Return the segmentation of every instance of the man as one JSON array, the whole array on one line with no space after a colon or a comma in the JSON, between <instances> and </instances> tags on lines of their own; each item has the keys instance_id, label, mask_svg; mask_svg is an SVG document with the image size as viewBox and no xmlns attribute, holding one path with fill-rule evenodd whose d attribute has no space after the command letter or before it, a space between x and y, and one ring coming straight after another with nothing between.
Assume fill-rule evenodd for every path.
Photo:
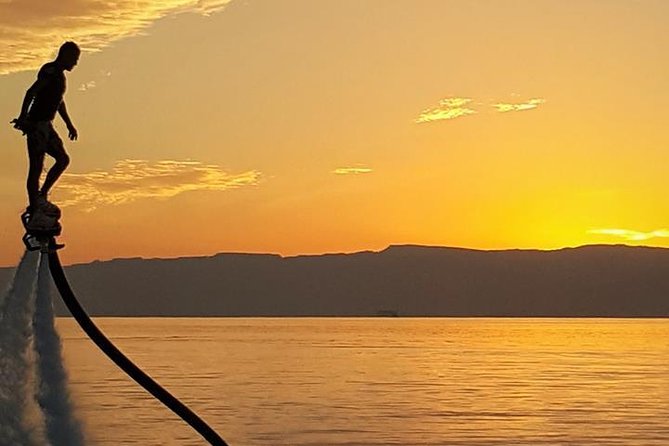
<instances>
[{"instance_id":1,"label":"man","mask_svg":"<svg viewBox=\"0 0 669 446\"><path fill-rule=\"evenodd\" d=\"M26 92L19 117L11 121L15 128L27 135L29 166L27 185L29 203L28 212L34 215L38 210L48 215L59 214L59 209L46 199L50 190L69 164L69 157L65 150L63 143L53 126L52 122L57 112L66 124L69 134L69 139L73 141L77 139L78 133L71 121L63 98L66 90L66 79L64 71L71 71L77 64L81 51L75 43L67 41L61 46L56 60L42 66L34 83ZM46 153L55 159L55 163L49 171L41 188L39 182Z\"/></svg>"}]
</instances>

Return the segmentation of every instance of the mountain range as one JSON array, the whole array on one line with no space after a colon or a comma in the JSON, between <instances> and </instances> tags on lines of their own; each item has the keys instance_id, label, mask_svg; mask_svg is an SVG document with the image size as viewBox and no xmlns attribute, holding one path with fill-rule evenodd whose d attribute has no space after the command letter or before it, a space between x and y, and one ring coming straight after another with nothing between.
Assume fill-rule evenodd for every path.
<instances>
[{"instance_id":1,"label":"mountain range","mask_svg":"<svg viewBox=\"0 0 669 446\"><path fill-rule=\"evenodd\" d=\"M270 254L221 253L212 256L169 259L118 259L67 266L66 273L77 296L91 315L103 316L464 316L571 317L669 317L669 249L612 245L594 245L549 251L531 250L504 250L488 251L457 248L404 245L387 247L384 251L286 257ZM0 285L6 288L13 273L13 268L1 268ZM56 299L57 314L67 314L60 300Z\"/></svg>"}]
</instances>

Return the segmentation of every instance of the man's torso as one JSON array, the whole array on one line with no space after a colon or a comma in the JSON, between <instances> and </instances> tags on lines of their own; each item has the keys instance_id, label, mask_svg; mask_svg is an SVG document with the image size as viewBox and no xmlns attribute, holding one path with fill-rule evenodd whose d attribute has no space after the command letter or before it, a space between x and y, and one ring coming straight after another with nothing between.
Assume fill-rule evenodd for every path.
<instances>
[{"instance_id":1,"label":"man's torso","mask_svg":"<svg viewBox=\"0 0 669 446\"><path fill-rule=\"evenodd\" d=\"M45 87L40 90L35 96L32 104L27 115L31 121L49 121L53 120L62 101L66 88L66 79L62 68L58 67L53 61L42 66L38 74L38 79L45 81Z\"/></svg>"}]
</instances>

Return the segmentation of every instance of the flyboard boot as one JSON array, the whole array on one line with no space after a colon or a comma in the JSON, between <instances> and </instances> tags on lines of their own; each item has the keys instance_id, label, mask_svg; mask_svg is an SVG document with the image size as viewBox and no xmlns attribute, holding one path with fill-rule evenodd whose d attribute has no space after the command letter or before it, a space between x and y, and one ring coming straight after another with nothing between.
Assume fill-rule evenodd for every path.
<instances>
[{"instance_id":1,"label":"flyboard boot","mask_svg":"<svg viewBox=\"0 0 669 446\"><path fill-rule=\"evenodd\" d=\"M21 220L26 231L23 241L29 251L41 250L44 254L61 248L65 245L55 243L55 238L61 234L62 228L59 221L61 214L60 209L54 204L49 202L41 195L33 206L29 206L21 216Z\"/></svg>"},{"instance_id":2,"label":"flyboard boot","mask_svg":"<svg viewBox=\"0 0 669 446\"><path fill-rule=\"evenodd\" d=\"M35 206L36 210L44 214L44 215L58 219L61 217L61 211L59 207L47 200L44 195L40 194L36 200Z\"/></svg>"}]
</instances>

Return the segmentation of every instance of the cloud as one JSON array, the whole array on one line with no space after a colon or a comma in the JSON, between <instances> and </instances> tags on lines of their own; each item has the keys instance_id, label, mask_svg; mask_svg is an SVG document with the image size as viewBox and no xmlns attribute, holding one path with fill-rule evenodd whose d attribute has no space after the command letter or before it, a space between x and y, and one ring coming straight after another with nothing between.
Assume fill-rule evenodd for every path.
<instances>
[{"instance_id":1,"label":"cloud","mask_svg":"<svg viewBox=\"0 0 669 446\"><path fill-rule=\"evenodd\" d=\"M669 238L669 230L665 229L651 231L649 232L645 232L623 229L594 229L594 230L587 231L592 234L605 235L619 237L629 241L643 241L655 238Z\"/></svg>"},{"instance_id":2,"label":"cloud","mask_svg":"<svg viewBox=\"0 0 669 446\"><path fill-rule=\"evenodd\" d=\"M356 175L369 173L373 172L373 169L366 167L360 166L355 167L339 167L332 171L333 174L340 175Z\"/></svg>"},{"instance_id":3,"label":"cloud","mask_svg":"<svg viewBox=\"0 0 669 446\"><path fill-rule=\"evenodd\" d=\"M472 106L473 99L469 98L455 97L441 99L438 106L430 109L423 110L419 116L413 122L422 123L444 120L450 120L469 115L479 113ZM503 113L515 111L522 111L534 109L546 102L543 98L532 98L524 102L512 103L497 103L491 105L499 112ZM518 93L513 93L512 96L517 97ZM484 105L477 101L476 105Z\"/></svg>"},{"instance_id":4,"label":"cloud","mask_svg":"<svg viewBox=\"0 0 669 446\"><path fill-rule=\"evenodd\" d=\"M123 38L139 34L157 20L168 15L192 11L207 16L224 8L231 0L101 0L93 1L71 0L0 0L0 75L37 68L54 56L60 44L66 40L74 40L86 51L99 51L113 42Z\"/></svg>"},{"instance_id":5,"label":"cloud","mask_svg":"<svg viewBox=\"0 0 669 446\"><path fill-rule=\"evenodd\" d=\"M96 87L96 81L89 81L89 82L81 84L79 88L78 87L78 91L87 91L91 89Z\"/></svg>"},{"instance_id":6,"label":"cloud","mask_svg":"<svg viewBox=\"0 0 669 446\"><path fill-rule=\"evenodd\" d=\"M100 70L96 77L101 81L91 80L85 83L83 83L79 86L78 91L85 92L94 88L106 82L112 75L111 71L105 70Z\"/></svg>"},{"instance_id":7,"label":"cloud","mask_svg":"<svg viewBox=\"0 0 669 446\"><path fill-rule=\"evenodd\" d=\"M533 98L525 102L517 103L498 103L493 105L497 110L497 111L502 113L516 111L522 111L534 109L545 102L545 100L541 98Z\"/></svg>"},{"instance_id":8,"label":"cloud","mask_svg":"<svg viewBox=\"0 0 669 446\"><path fill-rule=\"evenodd\" d=\"M444 120L449 120L476 113L476 111L467 107L472 100L473 99L465 98L454 97L442 99L439 103L439 106L422 111L418 118L414 119L416 123L423 123Z\"/></svg>"},{"instance_id":9,"label":"cloud","mask_svg":"<svg viewBox=\"0 0 669 446\"><path fill-rule=\"evenodd\" d=\"M87 173L70 173L64 174L57 188L60 205L64 207L73 206L81 206L84 210L91 211L102 205L116 205L128 203L141 199L157 198L162 199L170 198L186 192L195 191L224 191L258 184L261 176L260 172L254 170L236 174L229 174L220 167L191 160L165 160L154 162L142 160L120 160L111 171L95 171Z\"/></svg>"}]
</instances>

